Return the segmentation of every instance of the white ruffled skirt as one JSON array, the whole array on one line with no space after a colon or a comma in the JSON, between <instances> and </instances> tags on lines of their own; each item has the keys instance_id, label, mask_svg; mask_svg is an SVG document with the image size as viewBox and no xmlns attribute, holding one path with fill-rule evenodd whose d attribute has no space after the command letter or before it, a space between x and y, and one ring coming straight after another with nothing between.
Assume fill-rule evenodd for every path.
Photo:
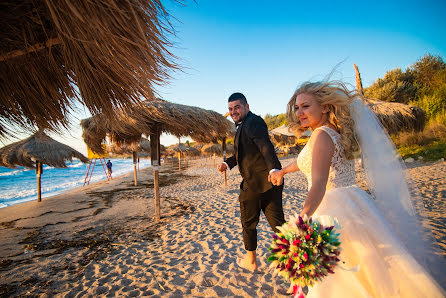
<instances>
[{"instance_id":1,"label":"white ruffled skirt","mask_svg":"<svg viewBox=\"0 0 446 298\"><path fill-rule=\"evenodd\" d=\"M340 266L335 269L335 273L328 276L321 282L310 288L307 297L356 297L445 297L443 290L430 276L428 272L413 258L374 205L373 200L367 193L357 186L352 186L327 190L324 199L314 215L330 215L337 218L342 227L339 231L342 249ZM358 264L360 269L356 272L345 270L357 266Z\"/></svg>"}]
</instances>

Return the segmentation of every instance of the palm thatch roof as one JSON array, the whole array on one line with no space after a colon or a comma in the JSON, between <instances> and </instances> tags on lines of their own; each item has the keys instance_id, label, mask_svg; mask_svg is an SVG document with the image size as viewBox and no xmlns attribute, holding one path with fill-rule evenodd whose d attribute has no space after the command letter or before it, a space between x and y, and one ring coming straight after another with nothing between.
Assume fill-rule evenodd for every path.
<instances>
[{"instance_id":1,"label":"palm thatch roof","mask_svg":"<svg viewBox=\"0 0 446 298\"><path fill-rule=\"evenodd\" d=\"M222 146L219 144L214 144L210 143L212 144L207 144L202 147L201 152L205 154L212 155L212 154L221 155L223 151L222 150Z\"/></svg>"},{"instance_id":2,"label":"palm thatch roof","mask_svg":"<svg viewBox=\"0 0 446 298\"><path fill-rule=\"evenodd\" d=\"M131 154L134 152L145 152L150 153L151 148L150 146L150 142L149 140L145 138L141 138L139 141L127 144L128 143L124 143L120 144L114 143L106 147L106 152L110 153L119 154Z\"/></svg>"},{"instance_id":3,"label":"palm thatch roof","mask_svg":"<svg viewBox=\"0 0 446 298\"><path fill-rule=\"evenodd\" d=\"M172 103L164 100L147 100L143 102L144 108L134 110L134 116L137 120L148 124L157 123L161 124L161 128L162 132L170 133L178 137L189 136L196 141L204 143L216 142L225 137L229 137L235 134L234 124L215 111L203 109L198 107Z\"/></svg>"},{"instance_id":4,"label":"palm thatch roof","mask_svg":"<svg viewBox=\"0 0 446 298\"><path fill-rule=\"evenodd\" d=\"M179 153L183 154L187 156L196 156L200 155L200 151L197 149L193 147L185 145L185 144L180 143L178 144L174 144L167 148L167 153L170 155L174 155L175 153Z\"/></svg>"},{"instance_id":5,"label":"palm thatch roof","mask_svg":"<svg viewBox=\"0 0 446 298\"><path fill-rule=\"evenodd\" d=\"M212 142L216 142L226 137L233 136L235 132L234 125L220 114L214 111L202 109L202 108L172 103L162 100L145 100L142 105L135 106L130 112L123 112L117 113L117 117L111 119L101 114L82 120L81 125L83 129L83 138L88 147L93 151L98 153L102 153L102 144L108 135L112 142L123 143L130 143L140 139L142 134L149 135L156 125L161 132L169 133L178 137L189 136L196 141L205 143ZM119 123L119 128L112 124L112 122Z\"/></svg>"},{"instance_id":6,"label":"palm thatch roof","mask_svg":"<svg viewBox=\"0 0 446 298\"><path fill-rule=\"evenodd\" d=\"M169 76L169 70L177 68L174 62L175 58L168 50L172 43L166 38L174 33L169 21L169 15L159 0L124 0L120 1L108 0L38 0L2 0L0 14L0 74L0 138L14 135L18 128L32 129L36 127L57 130L68 125L68 117L78 100L94 115L101 113L112 118L116 108L127 108L140 101L142 94L152 93L152 84L162 84Z\"/></svg>"},{"instance_id":7,"label":"palm thatch roof","mask_svg":"<svg viewBox=\"0 0 446 298\"><path fill-rule=\"evenodd\" d=\"M297 138L293 132L290 132L287 125L284 124L281 126L273 129L269 131L269 135L271 140L276 146L279 145L284 145L284 144L288 145L295 144L297 139Z\"/></svg>"},{"instance_id":8,"label":"palm thatch roof","mask_svg":"<svg viewBox=\"0 0 446 298\"><path fill-rule=\"evenodd\" d=\"M364 100L386 129L389 134L396 134L402 131L421 131L424 127L426 119L426 115L425 111L418 107L406 105L401 103L380 101L367 98Z\"/></svg>"},{"instance_id":9,"label":"palm thatch roof","mask_svg":"<svg viewBox=\"0 0 446 298\"><path fill-rule=\"evenodd\" d=\"M43 131L39 131L30 137L21 141L8 145L0 149L0 166L14 168L17 166L21 166L29 168L35 168L35 161L37 160L52 167L61 168L65 168L67 159L71 161L73 157L80 159L84 163L89 160L84 155L68 146L54 140L46 135Z\"/></svg>"},{"instance_id":10,"label":"palm thatch roof","mask_svg":"<svg viewBox=\"0 0 446 298\"><path fill-rule=\"evenodd\" d=\"M420 108L415 106L411 106L400 103L380 101L368 98L364 98L364 100L390 134L396 134L402 131L422 131L424 128L426 120L426 112ZM357 65L353 64L355 70L356 80L356 88L359 94L363 95L363 89L361 76Z\"/></svg>"},{"instance_id":11,"label":"palm thatch roof","mask_svg":"<svg viewBox=\"0 0 446 298\"><path fill-rule=\"evenodd\" d=\"M171 151L179 153L184 153L188 151L190 149L184 144L180 143L178 144L174 144L167 148L168 151Z\"/></svg>"}]
</instances>

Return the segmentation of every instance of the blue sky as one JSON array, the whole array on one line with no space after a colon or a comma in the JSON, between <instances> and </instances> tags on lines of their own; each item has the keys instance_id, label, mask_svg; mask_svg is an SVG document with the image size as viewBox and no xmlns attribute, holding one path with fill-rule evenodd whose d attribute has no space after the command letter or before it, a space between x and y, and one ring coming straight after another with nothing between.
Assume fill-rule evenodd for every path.
<instances>
[{"instance_id":1,"label":"blue sky","mask_svg":"<svg viewBox=\"0 0 446 298\"><path fill-rule=\"evenodd\" d=\"M364 87L368 86L391 69L398 68L405 69L427 53L441 56L446 60L446 0L411 1L269 1L198 0L186 2L186 7L171 1L162 1L172 16L171 20L177 36L169 38L176 44L172 51L177 57L183 70L171 73L172 79L164 86L157 86L156 90L162 98L172 102L214 110L223 114L227 111L227 98L234 92L244 92L253 112L260 115L283 113L290 97L298 85L304 81L322 79L340 62L335 78L343 80L354 85L355 78L353 63L357 64L361 73ZM77 118L74 122L71 133L57 139L85 153ZM177 142L177 138L165 136L160 141L166 145ZM75 116L79 119L89 117L88 113L80 112Z\"/></svg>"}]
</instances>

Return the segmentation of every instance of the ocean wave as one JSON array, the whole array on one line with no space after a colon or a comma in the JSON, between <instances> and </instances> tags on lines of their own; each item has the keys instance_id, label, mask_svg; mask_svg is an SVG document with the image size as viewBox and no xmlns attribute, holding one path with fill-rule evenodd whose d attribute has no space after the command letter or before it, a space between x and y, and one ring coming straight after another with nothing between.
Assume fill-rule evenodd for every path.
<instances>
[{"instance_id":1,"label":"ocean wave","mask_svg":"<svg viewBox=\"0 0 446 298\"><path fill-rule=\"evenodd\" d=\"M74 163L74 162L70 164L67 165L68 168L77 168L87 165L83 163L79 161L79 162Z\"/></svg>"},{"instance_id":2,"label":"ocean wave","mask_svg":"<svg viewBox=\"0 0 446 298\"><path fill-rule=\"evenodd\" d=\"M24 169L20 169L16 170L12 170L14 171L0 173L0 176L11 176L24 172Z\"/></svg>"},{"instance_id":3,"label":"ocean wave","mask_svg":"<svg viewBox=\"0 0 446 298\"><path fill-rule=\"evenodd\" d=\"M35 200L37 195L35 170L31 169L21 169L11 170L7 169L0 171L0 176L11 176L0 181L0 208L28 201ZM77 160L73 160L73 162L68 164L66 168L61 169L45 166L41 179L42 183L42 198L53 196L83 185L87 168L85 164ZM112 159L113 165L113 178L133 171L133 164L132 160L116 159ZM94 171L89 184L107 179L103 169L100 163L96 163ZM150 166L150 160L145 159L140 162L139 168L142 169Z\"/></svg>"}]
</instances>

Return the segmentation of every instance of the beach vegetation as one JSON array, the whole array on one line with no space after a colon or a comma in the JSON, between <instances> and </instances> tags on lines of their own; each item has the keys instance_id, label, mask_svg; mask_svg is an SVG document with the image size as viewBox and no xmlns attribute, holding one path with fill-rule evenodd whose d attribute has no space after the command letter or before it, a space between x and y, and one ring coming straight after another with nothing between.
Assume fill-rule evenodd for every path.
<instances>
[{"instance_id":1,"label":"beach vegetation","mask_svg":"<svg viewBox=\"0 0 446 298\"><path fill-rule=\"evenodd\" d=\"M441 56L435 56L431 54L427 54L403 71L399 68L388 71L383 78L379 78L369 87L364 89L364 95L369 98L391 102L398 102L418 107L425 111L426 115L426 125L422 131L416 132L403 132L391 136L403 159L411 157L416 159L431 160L438 160L442 158L446 158L446 64Z\"/></svg>"},{"instance_id":2,"label":"beach vegetation","mask_svg":"<svg viewBox=\"0 0 446 298\"><path fill-rule=\"evenodd\" d=\"M441 159L441 158L446 159L446 125L441 122L437 122L431 121L422 132L404 132L392 137L394 142L397 147L399 152L403 159L410 158L419 159L421 158L426 161L435 161Z\"/></svg>"},{"instance_id":3,"label":"beach vegetation","mask_svg":"<svg viewBox=\"0 0 446 298\"><path fill-rule=\"evenodd\" d=\"M435 56L431 54L426 54L405 70L398 68L388 71L383 78L379 78L370 86L364 89L364 95L369 98L390 102L397 102L419 107L425 111L427 123L435 123L440 122L446 125L446 64L441 56Z\"/></svg>"},{"instance_id":4,"label":"beach vegetation","mask_svg":"<svg viewBox=\"0 0 446 298\"><path fill-rule=\"evenodd\" d=\"M284 113L276 115L266 114L264 118L265 123L267 124L268 130L271 130L275 128L279 127L284 124L287 124L286 116L285 113Z\"/></svg>"}]
</instances>

